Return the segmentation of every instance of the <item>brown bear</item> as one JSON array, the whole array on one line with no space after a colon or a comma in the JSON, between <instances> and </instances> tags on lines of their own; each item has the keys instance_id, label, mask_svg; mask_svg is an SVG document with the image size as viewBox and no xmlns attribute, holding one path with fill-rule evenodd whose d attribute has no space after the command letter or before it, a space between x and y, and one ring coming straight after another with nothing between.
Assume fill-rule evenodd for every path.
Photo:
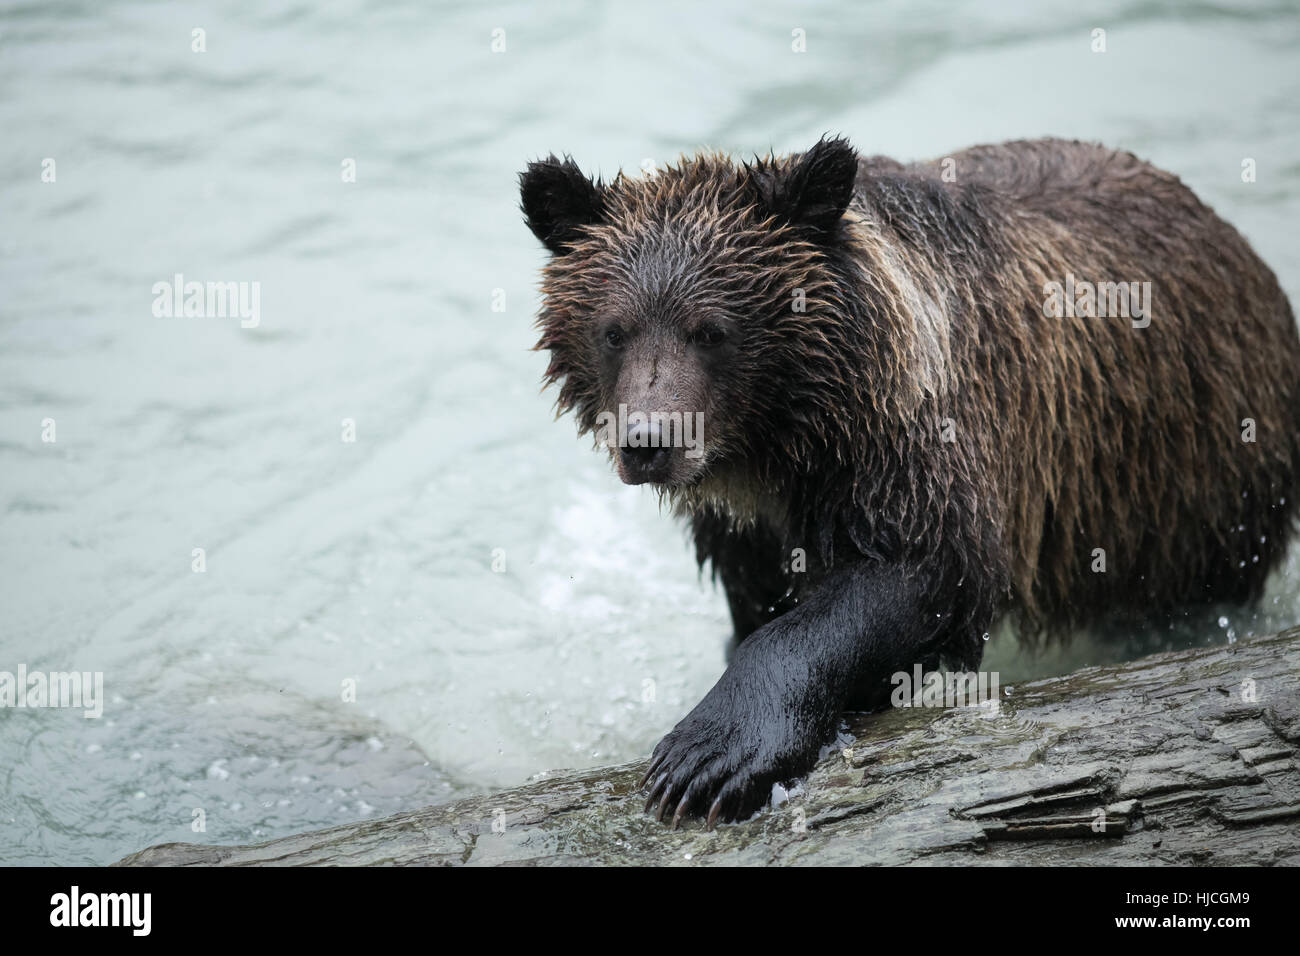
<instances>
[{"instance_id":1,"label":"brown bear","mask_svg":"<svg viewBox=\"0 0 1300 956\"><path fill-rule=\"evenodd\" d=\"M859 156L845 139L823 139L805 153L741 163L706 153L652 175L593 182L570 159L533 162L521 176L522 207L529 227L552 254L543 272L540 348L551 352L546 381L559 384L557 407L607 446L625 483L651 483L691 525L698 557L723 584L736 631L728 668L710 692L655 748L644 782L658 817L737 820L767 802L772 784L804 774L836 730L841 710L879 708L888 698L890 675L917 665L975 668L994 619L1012 613L1022 634L1054 634L1124 609L1171 611L1198 602L1255 599L1293 530L1300 471L1300 335L1278 280L1241 237L1174 176L1124 152L1079 142L1040 140L976 147L938 161L910 164Z\"/></svg>"}]
</instances>

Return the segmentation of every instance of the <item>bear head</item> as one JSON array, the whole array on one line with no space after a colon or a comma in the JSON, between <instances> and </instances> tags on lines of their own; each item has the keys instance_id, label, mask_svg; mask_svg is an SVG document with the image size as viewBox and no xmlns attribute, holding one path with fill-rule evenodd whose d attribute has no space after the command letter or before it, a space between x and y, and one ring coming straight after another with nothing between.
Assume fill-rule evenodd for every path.
<instances>
[{"instance_id":1,"label":"bear head","mask_svg":"<svg viewBox=\"0 0 1300 956\"><path fill-rule=\"evenodd\" d=\"M543 272L539 349L551 352L545 381L559 385L558 412L574 411L580 429L609 450L624 483L648 483L673 496L712 486L711 496L726 498L723 488L741 474L750 482L812 455L811 446L831 428L846 404L839 390L854 373L838 366L850 305L844 301L847 217L858 169L857 152L843 139L823 139L804 154L737 164L719 154L703 154L647 176L617 176L608 185L585 175L571 159L550 158L530 164L520 177L522 208L530 229L551 253Z\"/></svg>"}]
</instances>

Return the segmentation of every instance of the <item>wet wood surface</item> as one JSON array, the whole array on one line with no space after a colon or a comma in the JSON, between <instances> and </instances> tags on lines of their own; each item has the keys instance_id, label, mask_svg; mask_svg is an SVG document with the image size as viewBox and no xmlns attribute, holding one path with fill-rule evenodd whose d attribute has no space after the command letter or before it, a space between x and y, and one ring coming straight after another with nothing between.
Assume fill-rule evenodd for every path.
<instances>
[{"instance_id":1,"label":"wet wood surface","mask_svg":"<svg viewBox=\"0 0 1300 956\"><path fill-rule=\"evenodd\" d=\"M645 762L583 771L561 771L516 789L247 846L158 845L129 856L118 865L465 865L1050 864L1077 865L1144 864L1300 865L1300 628L1219 648L1164 654L1002 689L998 707L906 708L849 717L854 743L828 754L788 799L746 821L708 831L697 821L674 831L641 812L644 799L635 789Z\"/></svg>"}]
</instances>

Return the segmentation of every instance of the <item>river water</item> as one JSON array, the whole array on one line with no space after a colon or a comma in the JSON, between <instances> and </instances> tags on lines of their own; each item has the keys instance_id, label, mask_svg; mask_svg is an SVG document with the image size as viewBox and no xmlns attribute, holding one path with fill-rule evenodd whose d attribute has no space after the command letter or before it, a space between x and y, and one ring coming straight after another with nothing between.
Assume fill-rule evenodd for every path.
<instances>
[{"instance_id":1,"label":"river water","mask_svg":"<svg viewBox=\"0 0 1300 956\"><path fill-rule=\"evenodd\" d=\"M156 841L247 842L514 785L550 768L611 763L643 756L719 675L727 620L722 598L698 580L684 537L645 490L623 487L538 390L546 356L531 351L541 249L519 220L516 175L530 157L565 151L604 176L708 145L747 154L805 148L825 131L846 133L862 151L919 159L984 141L1053 133L1128 147L1177 173L1249 237L1300 302L1300 69L1300 16L1294 3L1102 2L1084 14L1073 0L1027 3L617 4L468 4L332 2L164 3L89 1L0 5L0 670L102 672L103 716L56 708L0 709L0 859L7 863L105 863ZM1102 646L1084 635L1062 654L1026 658L1000 633L990 653L1006 681L1168 646L1214 643L1300 621L1300 569L1293 557L1258 611L1200 615L1167 633ZM257 315L188 317L157 314L176 275L184 281L240 283ZM1257 181L1242 183L1244 158L1256 160Z\"/></svg>"}]
</instances>

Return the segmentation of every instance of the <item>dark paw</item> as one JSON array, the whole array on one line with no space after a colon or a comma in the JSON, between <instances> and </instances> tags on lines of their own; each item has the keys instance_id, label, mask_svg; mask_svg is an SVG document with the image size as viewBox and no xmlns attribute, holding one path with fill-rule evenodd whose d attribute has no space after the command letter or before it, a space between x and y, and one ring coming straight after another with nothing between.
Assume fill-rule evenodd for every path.
<instances>
[{"instance_id":1,"label":"dark paw","mask_svg":"<svg viewBox=\"0 0 1300 956\"><path fill-rule=\"evenodd\" d=\"M657 744L641 786L649 791L645 811L653 811L660 822L670 813L674 829L683 818L707 815L707 826L711 829L718 822L745 819L768 802L774 784L808 771L815 760L818 742L801 739L791 721L759 722L751 716L730 718L711 712L704 702Z\"/></svg>"}]
</instances>

